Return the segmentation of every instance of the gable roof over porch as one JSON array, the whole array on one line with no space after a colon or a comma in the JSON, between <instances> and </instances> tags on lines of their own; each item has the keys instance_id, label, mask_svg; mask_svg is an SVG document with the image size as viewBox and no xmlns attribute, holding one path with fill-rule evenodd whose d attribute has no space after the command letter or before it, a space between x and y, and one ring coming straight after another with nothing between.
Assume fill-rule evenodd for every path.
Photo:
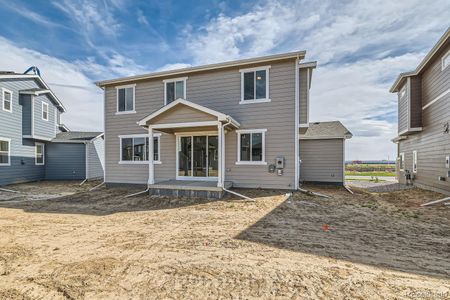
<instances>
[{"instance_id":1,"label":"gable roof over porch","mask_svg":"<svg viewBox=\"0 0 450 300\"><path fill-rule=\"evenodd\" d=\"M183 99L179 99L154 112L141 120L137 123L141 126L147 127L151 125L159 126L178 127L182 124L192 124L196 123L200 126L220 122L224 122L236 128L240 128L240 124L230 116L225 114L191 102Z\"/></svg>"}]
</instances>

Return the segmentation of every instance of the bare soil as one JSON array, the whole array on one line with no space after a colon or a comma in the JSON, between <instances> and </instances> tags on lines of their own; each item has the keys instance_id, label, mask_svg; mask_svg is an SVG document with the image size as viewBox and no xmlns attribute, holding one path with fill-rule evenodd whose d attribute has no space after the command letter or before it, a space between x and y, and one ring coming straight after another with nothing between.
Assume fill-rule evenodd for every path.
<instances>
[{"instance_id":1,"label":"bare soil","mask_svg":"<svg viewBox=\"0 0 450 300\"><path fill-rule=\"evenodd\" d=\"M312 190L332 196L330 200L298 193L289 198L281 191L239 190L256 199L255 203L231 197L218 201L160 198L143 195L125 199L124 196L137 190L104 187L88 193L93 183L80 187L73 183L40 183L12 186L25 192L20 198L0 202L0 299L176 299L259 298L302 299L398 299L423 298L446 299L450 298L450 209L441 205L420 209L419 204L443 197L439 194L415 189L385 193L370 193L362 189L355 189L355 196L337 187L308 186ZM77 193L47 200L26 200L33 195L58 195L73 191ZM7 200L10 194L0 192L0 199Z\"/></svg>"}]
</instances>

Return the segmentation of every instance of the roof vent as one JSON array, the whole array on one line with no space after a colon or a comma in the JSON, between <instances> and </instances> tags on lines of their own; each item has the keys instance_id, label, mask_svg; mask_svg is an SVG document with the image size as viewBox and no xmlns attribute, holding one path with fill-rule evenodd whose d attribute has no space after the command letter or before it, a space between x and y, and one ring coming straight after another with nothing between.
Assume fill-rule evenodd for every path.
<instances>
[{"instance_id":1,"label":"roof vent","mask_svg":"<svg viewBox=\"0 0 450 300\"><path fill-rule=\"evenodd\" d=\"M31 66L31 67L27 69L24 73L24 74L28 74L28 73L32 72L36 75L40 76L40 70L35 66Z\"/></svg>"}]
</instances>

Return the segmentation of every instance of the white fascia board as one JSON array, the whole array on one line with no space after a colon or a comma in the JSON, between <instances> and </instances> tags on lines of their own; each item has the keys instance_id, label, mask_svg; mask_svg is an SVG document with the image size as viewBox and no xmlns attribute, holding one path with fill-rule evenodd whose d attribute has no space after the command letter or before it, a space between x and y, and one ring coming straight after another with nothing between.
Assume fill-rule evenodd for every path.
<instances>
[{"instance_id":1,"label":"white fascia board","mask_svg":"<svg viewBox=\"0 0 450 300\"><path fill-rule=\"evenodd\" d=\"M156 111L155 112L140 120L138 123L141 126L147 126L147 122L159 115L167 111L180 104L182 104L198 110L211 115L215 116L220 120L227 120L227 115L194 103L180 98Z\"/></svg>"}]
</instances>

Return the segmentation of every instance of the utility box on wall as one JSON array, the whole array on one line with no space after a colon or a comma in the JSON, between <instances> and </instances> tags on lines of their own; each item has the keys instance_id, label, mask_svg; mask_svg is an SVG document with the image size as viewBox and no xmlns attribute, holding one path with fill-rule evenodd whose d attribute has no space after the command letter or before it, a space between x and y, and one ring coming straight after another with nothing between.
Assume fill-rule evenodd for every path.
<instances>
[{"instance_id":1,"label":"utility box on wall","mask_svg":"<svg viewBox=\"0 0 450 300\"><path fill-rule=\"evenodd\" d=\"M281 157L277 157L276 160L276 168L279 169L284 169L285 165L285 161L284 157L280 156Z\"/></svg>"}]
</instances>

